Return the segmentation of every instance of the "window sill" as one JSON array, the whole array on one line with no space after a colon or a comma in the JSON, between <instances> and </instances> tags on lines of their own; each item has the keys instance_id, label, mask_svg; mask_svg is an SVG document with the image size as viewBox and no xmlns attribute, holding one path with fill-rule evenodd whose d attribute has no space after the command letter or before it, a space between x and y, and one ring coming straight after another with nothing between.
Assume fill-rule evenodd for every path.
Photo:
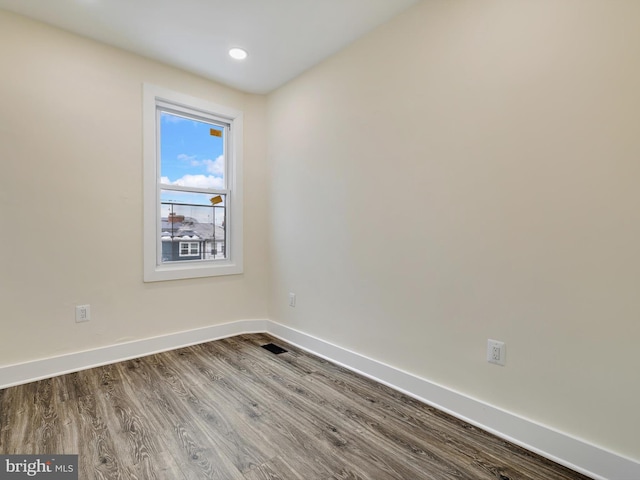
<instances>
[{"instance_id":1,"label":"window sill","mask_svg":"<svg viewBox=\"0 0 640 480\"><path fill-rule=\"evenodd\" d=\"M195 278L199 278L230 275L242 274L243 270L242 265L226 261L204 262L193 263L188 261L174 263L173 264L159 265L152 269L145 270L144 275L144 283Z\"/></svg>"}]
</instances>

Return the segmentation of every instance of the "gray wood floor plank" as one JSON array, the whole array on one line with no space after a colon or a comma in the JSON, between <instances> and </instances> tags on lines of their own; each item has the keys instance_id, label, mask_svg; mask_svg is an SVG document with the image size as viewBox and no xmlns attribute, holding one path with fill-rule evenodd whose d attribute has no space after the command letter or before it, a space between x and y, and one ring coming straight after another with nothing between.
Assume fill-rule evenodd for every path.
<instances>
[{"instance_id":1,"label":"gray wood floor plank","mask_svg":"<svg viewBox=\"0 0 640 480\"><path fill-rule=\"evenodd\" d=\"M482 457L478 456L479 450L470 442L454 442L442 430L403 414L399 414L395 410L391 415L387 409L391 405L371 399L366 404L366 409L362 406L361 401L355 401L353 396L342 391L337 391L337 399L331 404L338 414L352 419L358 422L362 429L371 431L404 450L404 454L410 457L418 456L423 457L433 463L440 464L447 467L447 472L440 472L440 475L455 475L460 472L464 471L478 478L488 477L492 479L495 473L496 465L487 465L480 461ZM326 385L313 374L311 380ZM362 392L364 396L355 398L366 398L366 392Z\"/></svg>"},{"instance_id":2,"label":"gray wood floor plank","mask_svg":"<svg viewBox=\"0 0 640 480\"><path fill-rule=\"evenodd\" d=\"M174 378L167 379L167 371L160 356L152 355L134 363L134 368L128 370L131 381L139 386L138 395L150 414L148 418L153 428L161 432L174 461L178 463L184 475L188 478L241 479L242 475L228 458L218 450L216 443L220 438L214 430L204 431L199 428L190 412L186 411L183 399L185 392L181 382Z\"/></svg>"},{"instance_id":3,"label":"gray wood floor plank","mask_svg":"<svg viewBox=\"0 0 640 480\"><path fill-rule=\"evenodd\" d=\"M564 478L558 474L558 465L474 427L381 384L375 383L344 368L313 356L309 356L300 350L281 341L275 342L290 350L295 355L283 360L289 364L298 363L306 364L296 369L310 372L306 378L323 379L327 387L340 395L364 400L372 412L380 411L384 414L385 422L404 419L398 430L404 432L413 424L421 437L430 432L437 434L434 445L441 443L440 447L447 445L455 446L454 451L447 452L447 458L456 458L466 464L468 475L475 469L475 475L486 475L490 478L500 478L500 475L510 478ZM465 432L465 435L451 436L449 432L452 423ZM491 441L492 449L488 452L485 446L487 441ZM517 468L513 467L513 459L517 454ZM575 473L565 469L571 479ZM479 476L471 478L485 478Z\"/></svg>"},{"instance_id":4,"label":"gray wood floor plank","mask_svg":"<svg viewBox=\"0 0 640 480\"><path fill-rule=\"evenodd\" d=\"M323 448L318 448L316 436L320 431L307 422L303 414L290 408L282 408L280 404L283 400L282 396L274 395L264 384L264 379L254 376L247 370L229 366L228 356L217 356L218 360L226 359L218 364L218 375L216 383L218 399L225 403L225 411L230 412L234 411L250 424L254 435L262 441L277 446L280 450L289 451L288 460L311 478L322 478L330 471L331 463L340 460ZM206 363L206 355L202 359Z\"/></svg>"},{"instance_id":5,"label":"gray wood floor plank","mask_svg":"<svg viewBox=\"0 0 640 480\"><path fill-rule=\"evenodd\" d=\"M78 400L79 417L79 436L83 441L78 447L79 473L88 478L98 478L113 479L122 478L124 468L118 457L110 429L101 412L94 395L85 395Z\"/></svg>"},{"instance_id":6,"label":"gray wood floor plank","mask_svg":"<svg viewBox=\"0 0 640 480\"><path fill-rule=\"evenodd\" d=\"M245 473L245 480L305 480L308 478L300 474L292 467L291 463L279 456L272 459L272 460Z\"/></svg>"},{"instance_id":7,"label":"gray wood floor plank","mask_svg":"<svg viewBox=\"0 0 640 480\"><path fill-rule=\"evenodd\" d=\"M117 364L103 367L101 375L86 376L86 389L93 391L96 411L101 415L105 424L109 426L109 431L113 444L113 450L112 457L118 459L121 469L126 477L156 479L155 470L151 465L151 457L156 457L161 460L158 451L145 427L146 420L135 396L130 396L125 392L127 381L122 377Z\"/></svg>"},{"instance_id":8,"label":"gray wood floor plank","mask_svg":"<svg viewBox=\"0 0 640 480\"><path fill-rule=\"evenodd\" d=\"M193 383L187 386L178 379L179 373L170 367L173 353L169 352L166 356L169 360L163 367L163 378L174 386L181 385L175 392L181 397L183 406L189 413L200 429L216 433L216 443L239 471L244 472L276 455L276 452L269 443L261 442L254 442L255 433L242 417L231 415L227 404L225 408L220 408L220 404L225 405L225 400L219 396L217 403L209 400L209 392L199 384ZM179 356L184 357L182 351Z\"/></svg>"},{"instance_id":9,"label":"gray wood floor plank","mask_svg":"<svg viewBox=\"0 0 640 480\"><path fill-rule=\"evenodd\" d=\"M582 476L402 394L262 333L234 337L0 390L0 454L79 453L80 479L110 479L329 480L586 480ZM278 356L260 347L272 342L282 346L289 351Z\"/></svg>"},{"instance_id":10,"label":"gray wood floor plank","mask_svg":"<svg viewBox=\"0 0 640 480\"><path fill-rule=\"evenodd\" d=\"M273 379L280 390L277 394L291 398L299 397L300 403L288 406L299 411L312 405L319 407L314 412L308 409L302 413L305 418L319 418L326 417L326 412L333 413L330 418L342 420L331 425L315 424L330 442L342 448L353 448L364 436L367 442L373 442L380 445L390 445L387 457L402 459L404 465L392 467L393 471L401 470L404 478L411 475L433 476L437 478L458 478L462 469L480 478L488 473L485 469L475 467L473 463L460 458L459 451L452 449L435 448L445 446L440 440L431 443L425 442L424 434L410 436L404 425L396 425L391 429L384 427L389 423L385 416L374 418L358 409L358 402L353 401L341 392L309 383L311 376L284 379L278 375L278 366L272 362L262 362L260 367L251 359L246 357L237 361L251 363L251 372L261 369L263 373ZM428 457L434 465L431 472L412 471L412 459L417 455ZM323 392L322 396L314 395L313 390ZM387 466L379 465L378 472L383 471ZM260 350L254 350L257 356L264 355ZM334 392L333 396L327 397L326 392ZM379 459L368 459L375 464ZM371 392L364 392L369 397Z\"/></svg>"}]
</instances>

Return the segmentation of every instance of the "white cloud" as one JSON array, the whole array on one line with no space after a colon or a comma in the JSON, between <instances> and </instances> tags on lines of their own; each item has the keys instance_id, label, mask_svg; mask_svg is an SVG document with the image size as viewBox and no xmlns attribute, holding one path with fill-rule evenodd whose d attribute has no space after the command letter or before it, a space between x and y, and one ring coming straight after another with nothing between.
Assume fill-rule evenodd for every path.
<instances>
[{"instance_id":1,"label":"white cloud","mask_svg":"<svg viewBox=\"0 0 640 480\"><path fill-rule=\"evenodd\" d=\"M196 157L195 155L179 154L177 157L178 160L183 161L188 161L192 164L195 162L197 162Z\"/></svg>"},{"instance_id":2,"label":"white cloud","mask_svg":"<svg viewBox=\"0 0 640 480\"><path fill-rule=\"evenodd\" d=\"M189 163L191 167L205 167L205 171L209 174L219 177L224 177L224 156L220 156L214 160L209 159L201 160L197 160L196 156L193 156L185 154L180 154L177 158L181 161Z\"/></svg>"},{"instance_id":3,"label":"white cloud","mask_svg":"<svg viewBox=\"0 0 640 480\"><path fill-rule=\"evenodd\" d=\"M198 188L219 189L224 188L224 181L222 177L211 175L190 175L188 174L172 182L166 177L161 177L161 183L178 186Z\"/></svg>"},{"instance_id":4,"label":"white cloud","mask_svg":"<svg viewBox=\"0 0 640 480\"><path fill-rule=\"evenodd\" d=\"M216 160L204 160L203 163L206 166L207 172L215 176L224 177L224 158L221 154Z\"/></svg>"}]
</instances>

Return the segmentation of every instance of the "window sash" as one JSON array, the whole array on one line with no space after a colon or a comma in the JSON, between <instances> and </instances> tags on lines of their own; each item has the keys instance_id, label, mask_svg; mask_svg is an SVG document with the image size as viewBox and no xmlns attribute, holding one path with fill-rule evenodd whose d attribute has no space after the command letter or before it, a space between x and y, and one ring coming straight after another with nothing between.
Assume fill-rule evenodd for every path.
<instances>
[{"instance_id":1,"label":"window sash","mask_svg":"<svg viewBox=\"0 0 640 480\"><path fill-rule=\"evenodd\" d=\"M230 168L229 155L229 140L231 136L231 125L227 122L222 121L219 117L209 114L201 112L194 108L181 107L177 105L171 106L165 102L157 102L156 107L156 144L157 182L160 189L198 193L225 194L229 194L229 177L232 173ZM162 172L160 167L161 163L161 115L163 112L179 116L188 120L193 120L206 123L223 128L223 151L222 155L224 159L224 180L225 188L220 189L216 189L200 187L191 187L167 184L161 182Z\"/></svg>"}]
</instances>

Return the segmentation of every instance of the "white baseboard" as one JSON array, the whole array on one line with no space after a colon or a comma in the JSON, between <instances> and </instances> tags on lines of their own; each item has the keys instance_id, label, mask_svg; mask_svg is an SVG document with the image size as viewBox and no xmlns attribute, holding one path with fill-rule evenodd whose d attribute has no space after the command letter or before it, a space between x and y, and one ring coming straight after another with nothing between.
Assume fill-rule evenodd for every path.
<instances>
[{"instance_id":1,"label":"white baseboard","mask_svg":"<svg viewBox=\"0 0 640 480\"><path fill-rule=\"evenodd\" d=\"M526 419L424 379L286 326L267 320L244 320L125 343L7 366L0 367L0 389L112 363L246 333L265 332L312 353L393 388L487 431L597 480L640 480L640 463L530 420Z\"/></svg>"},{"instance_id":2,"label":"white baseboard","mask_svg":"<svg viewBox=\"0 0 640 480\"><path fill-rule=\"evenodd\" d=\"M0 367L0 389L65 374L153 354L219 339L246 333L266 332L267 326L267 320L243 320L186 331L98 348L49 358L45 358L18 364Z\"/></svg>"},{"instance_id":3,"label":"white baseboard","mask_svg":"<svg viewBox=\"0 0 640 480\"><path fill-rule=\"evenodd\" d=\"M640 480L640 463L530 420L521 417L411 374L291 328L268 320L267 332L274 336L332 362L338 364L437 408L465 421L560 464L598 480Z\"/></svg>"}]
</instances>

